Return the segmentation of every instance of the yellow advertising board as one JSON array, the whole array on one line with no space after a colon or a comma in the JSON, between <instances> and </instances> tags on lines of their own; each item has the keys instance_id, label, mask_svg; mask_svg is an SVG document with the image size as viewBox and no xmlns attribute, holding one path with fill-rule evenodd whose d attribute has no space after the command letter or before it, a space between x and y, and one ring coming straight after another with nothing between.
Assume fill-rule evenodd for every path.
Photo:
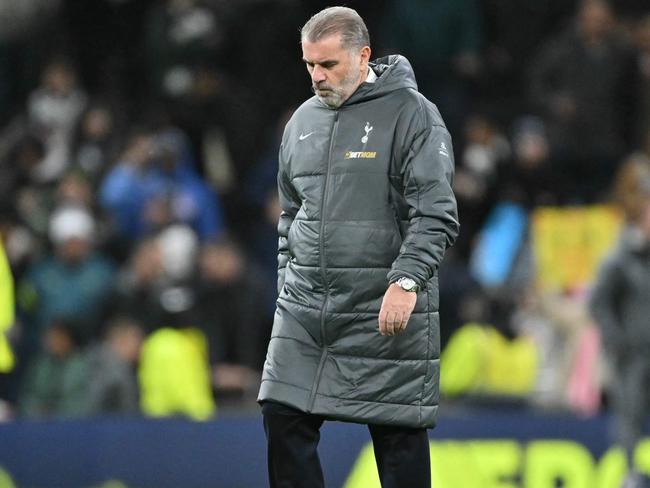
<instances>
[{"instance_id":1,"label":"yellow advertising board","mask_svg":"<svg viewBox=\"0 0 650 488\"><path fill-rule=\"evenodd\" d=\"M601 261L617 240L621 228L622 220L620 213L613 206L600 205L596 206L572 207L542 207L533 212L531 226L531 239L539 284L542 289L552 291L578 289L583 288L593 281Z\"/></svg>"},{"instance_id":2,"label":"yellow advertising board","mask_svg":"<svg viewBox=\"0 0 650 488\"><path fill-rule=\"evenodd\" d=\"M493 439L495 440L432 441L430 445L432 488L556 488L560 480L563 488L619 488L626 473L626 464L622 449L613 446L597 460L583 444L568 440L535 440L525 444L509 439ZM369 442L362 450L343 488L381 488L378 476L372 446ZM637 445L635 453L635 466L641 472L650 476L650 439L645 439Z\"/></svg>"}]
</instances>

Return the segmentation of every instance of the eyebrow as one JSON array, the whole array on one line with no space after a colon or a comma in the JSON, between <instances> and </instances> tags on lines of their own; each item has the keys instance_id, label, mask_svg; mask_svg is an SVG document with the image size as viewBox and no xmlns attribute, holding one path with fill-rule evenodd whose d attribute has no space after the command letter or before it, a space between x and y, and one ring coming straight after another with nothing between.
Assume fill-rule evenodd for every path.
<instances>
[{"instance_id":1,"label":"eyebrow","mask_svg":"<svg viewBox=\"0 0 650 488\"><path fill-rule=\"evenodd\" d=\"M336 60L326 60L319 62L314 61L310 61L306 59L303 58L302 61L306 64L310 66L320 65L321 66L325 68L330 68L338 64L340 62Z\"/></svg>"}]
</instances>

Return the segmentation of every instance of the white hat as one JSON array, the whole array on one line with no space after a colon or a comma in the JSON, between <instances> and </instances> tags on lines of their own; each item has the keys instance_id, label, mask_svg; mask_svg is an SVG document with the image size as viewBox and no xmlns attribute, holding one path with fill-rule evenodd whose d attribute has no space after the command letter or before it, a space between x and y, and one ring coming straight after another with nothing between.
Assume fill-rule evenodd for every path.
<instances>
[{"instance_id":1,"label":"white hat","mask_svg":"<svg viewBox=\"0 0 650 488\"><path fill-rule=\"evenodd\" d=\"M82 207L74 206L64 206L54 211L50 219L49 230L49 235L52 242L57 245L74 238L86 240L90 240L94 237L95 223L91 213Z\"/></svg>"},{"instance_id":2,"label":"white hat","mask_svg":"<svg viewBox=\"0 0 650 488\"><path fill-rule=\"evenodd\" d=\"M181 280L187 278L193 270L199 246L198 238L193 230L188 226L179 224L175 224L168 227L161 232L157 239L162 255L163 268L168 276L175 280Z\"/></svg>"}]
</instances>

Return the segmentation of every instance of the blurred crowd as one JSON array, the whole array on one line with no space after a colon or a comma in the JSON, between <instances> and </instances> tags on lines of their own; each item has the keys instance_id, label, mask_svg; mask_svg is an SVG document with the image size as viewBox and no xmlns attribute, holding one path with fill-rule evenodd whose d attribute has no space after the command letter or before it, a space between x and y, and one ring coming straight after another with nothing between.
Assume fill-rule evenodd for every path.
<instances>
[{"instance_id":1,"label":"blurred crowd","mask_svg":"<svg viewBox=\"0 0 650 488\"><path fill-rule=\"evenodd\" d=\"M186 415L209 418L218 405L252 405L274 314L278 205L275 184L279 139L288 115L310 94L308 77L301 62L298 28L327 2L312 0L0 0L0 225L0 233L15 282L16 319L7 334L16 359L13 369L0 375L3 418L45 418L115 414ZM440 269L441 315L443 354L443 393L452 396L514 396L526 402L590 413L600 408L608 371L590 351L598 348L598 329L587 305L591 285L539 287L531 221L540 208L588 208L602 204L615 206L624 228L636 226L650 197L650 11L646 0L408 0L350 1L368 23L375 57L400 52L413 63L420 90L438 106L454 138L457 195L462 228L460 238ZM490 378L481 377L487 356L503 352ZM512 371L522 371L517 384ZM505 261L499 271L489 267Z\"/></svg>"}]
</instances>

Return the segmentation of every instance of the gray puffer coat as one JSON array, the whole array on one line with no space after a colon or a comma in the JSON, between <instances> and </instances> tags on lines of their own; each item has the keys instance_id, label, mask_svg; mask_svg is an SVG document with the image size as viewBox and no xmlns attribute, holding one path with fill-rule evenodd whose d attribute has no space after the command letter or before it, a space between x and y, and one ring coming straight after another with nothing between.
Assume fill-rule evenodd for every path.
<instances>
[{"instance_id":1,"label":"gray puffer coat","mask_svg":"<svg viewBox=\"0 0 650 488\"><path fill-rule=\"evenodd\" d=\"M589 304L593 318L601 328L603 347L617 359L635 354L647 357L650 350L650 244L640 232L633 227L628 227L623 232L617 246L603 262L593 289Z\"/></svg>"},{"instance_id":2,"label":"gray puffer coat","mask_svg":"<svg viewBox=\"0 0 650 488\"><path fill-rule=\"evenodd\" d=\"M328 109L315 96L304 103L288 122L282 139L278 180L282 213L279 223L279 298L258 400L279 402L303 411L345 421L429 428L435 424L438 399L439 369L438 268L446 248L454 242L458 232L456 202L451 188L454 168L451 138L436 107L419 93L410 64L403 56L389 56L370 64L378 77L375 83L365 83L337 110ZM395 336L381 336L378 330L378 315L387 285L401 276L412 277L420 286L416 306L405 331Z\"/></svg>"}]
</instances>

